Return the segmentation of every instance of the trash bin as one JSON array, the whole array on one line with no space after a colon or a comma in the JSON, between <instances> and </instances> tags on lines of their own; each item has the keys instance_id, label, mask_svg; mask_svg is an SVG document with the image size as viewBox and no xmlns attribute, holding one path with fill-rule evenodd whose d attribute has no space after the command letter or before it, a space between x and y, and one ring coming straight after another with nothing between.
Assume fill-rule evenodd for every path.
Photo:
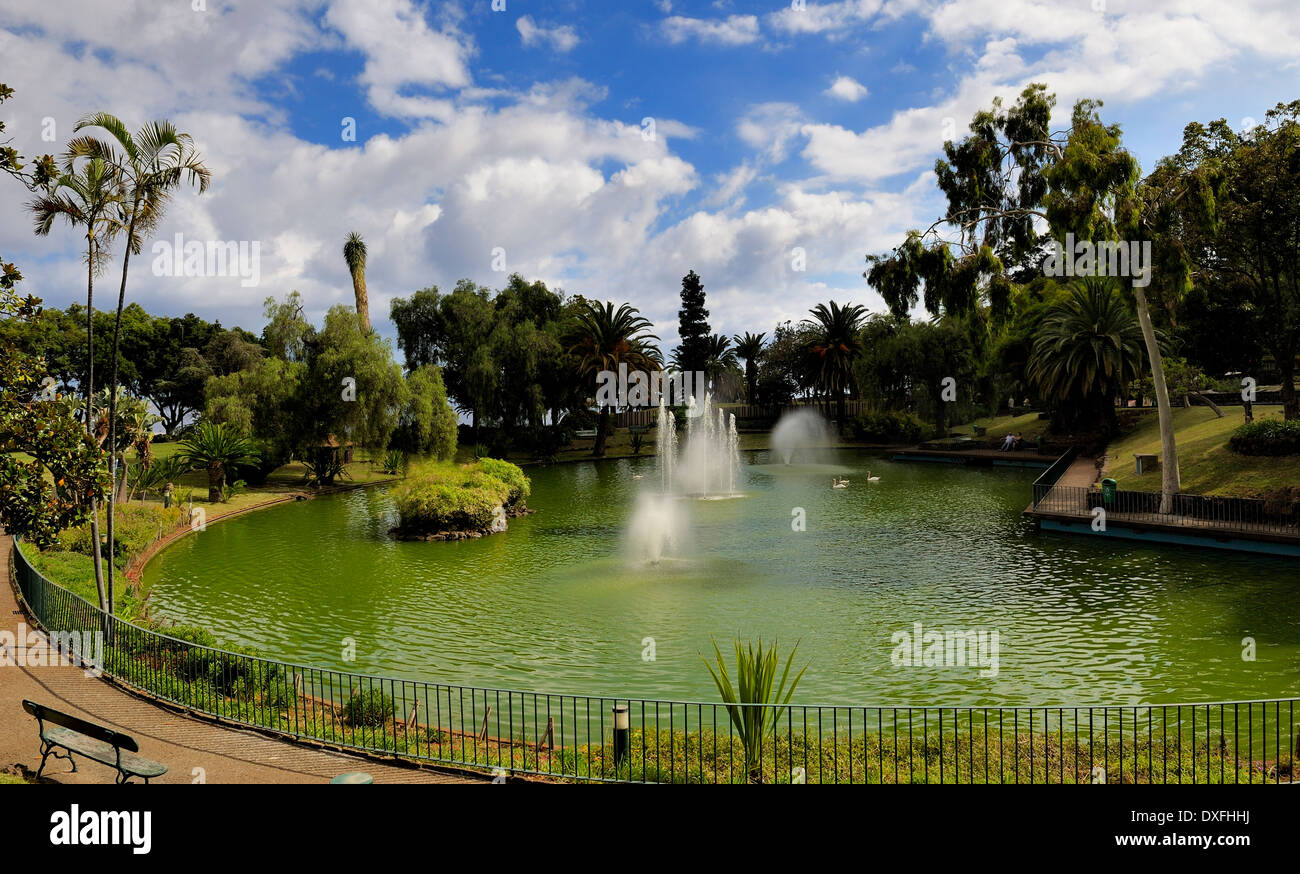
<instances>
[{"instance_id":1,"label":"trash bin","mask_svg":"<svg viewBox=\"0 0 1300 874\"><path fill-rule=\"evenodd\" d=\"M1117 481L1112 478L1106 478L1102 480L1102 500L1105 505L1109 506L1115 503L1117 492Z\"/></svg>"},{"instance_id":2,"label":"trash bin","mask_svg":"<svg viewBox=\"0 0 1300 874\"><path fill-rule=\"evenodd\" d=\"M1044 451L1044 436L1040 433L1036 438L1036 442L1037 454L1042 455Z\"/></svg>"}]
</instances>

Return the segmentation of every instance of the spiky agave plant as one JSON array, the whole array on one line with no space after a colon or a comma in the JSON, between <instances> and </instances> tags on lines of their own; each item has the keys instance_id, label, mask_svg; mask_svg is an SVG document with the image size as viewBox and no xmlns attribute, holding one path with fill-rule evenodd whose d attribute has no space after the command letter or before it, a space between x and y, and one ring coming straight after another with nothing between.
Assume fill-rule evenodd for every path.
<instances>
[{"instance_id":1,"label":"spiky agave plant","mask_svg":"<svg viewBox=\"0 0 1300 874\"><path fill-rule=\"evenodd\" d=\"M717 643L713 640L717 670L700 654L701 659L710 673L727 709L732 724L744 748L746 771L751 782L762 783L762 765L761 758L763 739L774 727L785 705L789 704L795 688L807 669L806 665L790 680L790 674L798 644L792 648L781 672L779 684L776 680L779 657L775 643L765 650L761 636L756 645L752 642L744 643L738 638L734 643L736 658L736 680L733 684L726 662Z\"/></svg>"}]
</instances>

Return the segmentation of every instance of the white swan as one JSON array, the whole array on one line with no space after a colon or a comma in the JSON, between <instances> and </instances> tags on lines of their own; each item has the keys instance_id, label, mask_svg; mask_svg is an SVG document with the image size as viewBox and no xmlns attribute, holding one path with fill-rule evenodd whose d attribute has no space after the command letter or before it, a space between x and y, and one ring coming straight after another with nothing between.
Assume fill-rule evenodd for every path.
<instances>
[{"instance_id":1,"label":"white swan","mask_svg":"<svg viewBox=\"0 0 1300 874\"><path fill-rule=\"evenodd\" d=\"M837 478L833 478L832 483L832 489L840 489L847 488L849 482L847 479L841 480Z\"/></svg>"},{"instance_id":2,"label":"white swan","mask_svg":"<svg viewBox=\"0 0 1300 874\"><path fill-rule=\"evenodd\" d=\"M881 478L878 476L874 476L876 477L871 476L870 471L867 471L867 476L866 478L868 482L873 483L879 482Z\"/></svg>"},{"instance_id":3,"label":"white swan","mask_svg":"<svg viewBox=\"0 0 1300 874\"><path fill-rule=\"evenodd\" d=\"M641 480L643 477L643 475L634 473L631 477L635 480Z\"/></svg>"}]
</instances>

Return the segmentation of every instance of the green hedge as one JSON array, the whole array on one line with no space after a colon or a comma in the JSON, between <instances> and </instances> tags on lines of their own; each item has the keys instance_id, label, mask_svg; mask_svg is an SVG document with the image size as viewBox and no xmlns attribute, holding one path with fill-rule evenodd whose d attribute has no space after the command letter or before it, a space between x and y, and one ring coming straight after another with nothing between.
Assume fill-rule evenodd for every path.
<instances>
[{"instance_id":1,"label":"green hedge","mask_svg":"<svg viewBox=\"0 0 1300 874\"><path fill-rule=\"evenodd\" d=\"M1240 426L1234 433L1229 442L1232 450L1240 454L1254 456L1280 456L1300 453L1300 420L1266 419Z\"/></svg>"}]
</instances>

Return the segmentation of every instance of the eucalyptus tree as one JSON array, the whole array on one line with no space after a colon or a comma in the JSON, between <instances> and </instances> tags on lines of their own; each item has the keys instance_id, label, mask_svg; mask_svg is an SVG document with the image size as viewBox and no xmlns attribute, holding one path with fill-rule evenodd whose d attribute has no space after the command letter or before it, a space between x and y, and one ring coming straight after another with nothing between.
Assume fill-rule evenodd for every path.
<instances>
[{"instance_id":1,"label":"eucalyptus tree","mask_svg":"<svg viewBox=\"0 0 1300 874\"><path fill-rule=\"evenodd\" d=\"M76 124L75 131L96 128L108 134L105 138L84 134L71 140L66 148L70 159L101 161L111 167L122 193L116 205L119 225L125 240L120 283L113 332L108 423L110 446L115 445L117 420L116 409L119 378L119 352L122 320L131 255L140 253L144 243L158 227L172 192L186 180L203 194L210 182L210 172L199 158L190 135L178 132L167 120L148 122L133 135L122 121L112 114L100 112L85 116ZM116 478L108 496L107 531L110 544L114 542L114 506L117 487ZM112 611L114 596L114 566L110 561L107 582L108 610Z\"/></svg>"},{"instance_id":2,"label":"eucalyptus tree","mask_svg":"<svg viewBox=\"0 0 1300 874\"><path fill-rule=\"evenodd\" d=\"M87 286L86 327L87 364L82 389L85 400L84 419L87 434L93 437L96 418L94 408L94 277L105 269L108 259L107 247L121 230L119 210L123 200L122 186L113 165L98 157L83 159L70 152L65 155L59 175L38 192L28 206L34 217L36 235L48 235L56 219L61 218L72 226L84 228L86 244ZM96 495L89 496L94 575L101 609L109 611L110 605L104 583Z\"/></svg>"}]
</instances>

